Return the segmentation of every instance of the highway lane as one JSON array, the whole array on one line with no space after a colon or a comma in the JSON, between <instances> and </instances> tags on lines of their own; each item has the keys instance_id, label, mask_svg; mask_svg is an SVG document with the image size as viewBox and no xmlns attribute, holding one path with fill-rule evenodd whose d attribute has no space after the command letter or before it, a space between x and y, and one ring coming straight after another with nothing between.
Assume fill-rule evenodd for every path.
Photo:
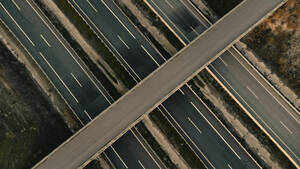
<instances>
[{"instance_id":1,"label":"highway lane","mask_svg":"<svg viewBox=\"0 0 300 169\"><path fill-rule=\"evenodd\" d=\"M230 47L229 52L226 52L208 66L209 70L229 91L251 114L275 140L299 165L300 146L297 141L300 139L300 116L296 109L294 109L274 91L258 73L242 58L243 56L234 49ZM202 27L208 27L205 19L198 19L202 16L186 1L175 2L172 0L161 1L157 0L147 0L148 4L152 6L163 20L168 24L171 29L173 29L177 36L181 38L184 43L188 44L203 32L200 32L193 34L187 31L179 31L181 27L192 27L197 21L197 25L202 25ZM186 20L191 22L176 22L182 18L178 16L180 11L185 17L191 17ZM182 8L181 11L177 9ZM186 12L191 14L185 14ZM173 13L179 13L178 15Z\"/></svg>"},{"instance_id":2,"label":"highway lane","mask_svg":"<svg viewBox=\"0 0 300 169\"><path fill-rule=\"evenodd\" d=\"M166 104L166 109L174 110L178 108L178 105L182 108L174 112L174 113L178 114L182 114L187 112L191 112L190 115L196 117L198 116L198 113L194 111L193 107L189 106L190 104L185 102L185 96L175 95L171 98L179 101L176 101L181 104L176 105L174 104ZM197 145L201 144L202 146L206 146L213 149L214 147L215 151L205 151L211 155L208 160L210 160L214 153L220 151L224 153L221 156L212 162L214 165L216 162L217 166L229 167L227 165L223 165L225 159L220 158L222 157L225 158L224 154L227 153L229 158L234 159L234 155L226 150L228 149L220 149L212 144L203 145L204 142L199 141L201 140L193 138L192 141L196 142ZM96 2L92 1L80 1L80 3L73 1L74 5L78 5L78 9L81 10L81 14L87 14L90 12L94 13L98 13L102 10L101 6L98 6L98 3L102 3L99 1ZM123 14L119 12L119 10L112 1L102 1L103 4L109 4L114 7L106 12L111 12L111 13L111 16L116 15L121 19L119 20L115 18L115 23L125 23L132 24L128 20L122 18L127 18ZM106 35L111 34L111 27L114 27L115 25L111 23L113 18L108 18L105 20L110 20L110 23L107 23L107 25L103 26L99 24L99 27L95 31L101 30L102 32L98 34ZM111 44L115 46L115 48L111 48L111 50L118 50L122 51L124 45L124 41L120 48L120 43L119 43L121 39L117 39L117 41L111 41L110 44L106 44L109 46ZM138 36L134 33L139 33L135 27L131 26L125 30L124 27L120 28L125 32L134 32L133 36L136 37ZM222 143L221 138L211 129L213 137L208 140L213 140L215 139ZM177 118L177 120L182 121L179 123L184 123L190 126L183 126L184 130L189 130L192 124L188 123L185 123L184 119ZM95 25L97 25L98 15L95 16L89 15L93 18L85 18L91 21L95 21ZM115 158L110 160L113 162L119 162L119 166L124 166L118 158L116 158L118 156L110 156ZM141 55L140 58L144 63L149 62L146 55ZM144 72L150 73L155 67L150 68L148 67L143 67ZM136 65L131 65L131 61L135 60L128 60L128 62L126 58L124 59L134 70ZM136 75L142 79L143 79L143 74L140 74L140 72L135 72L135 76ZM206 110L206 113L210 111L202 104L200 104L201 108ZM116 152L121 151L121 145L115 148ZM239 166L245 165L245 161L241 161L240 160L240 164L236 162ZM83 3L89 8L94 9L91 10L84 8ZM147 40L141 36L140 41L144 40L147 44ZM248 158L247 162L253 160L248 156L244 156ZM207 128L211 127L206 123L203 125ZM136 43L132 45L137 45L136 48L139 48L140 44ZM105 17L110 16L110 15L100 13ZM133 156L132 158L132 163L136 163ZM231 137L229 142L235 141ZM158 52L156 56L162 57ZM242 153L242 148L241 146L237 148L239 148ZM156 52L156 50L152 48L151 51ZM108 151L108 157L110 153L114 151ZM129 38L132 34L128 33ZM193 95L191 92L187 95ZM128 57L132 57L129 54ZM194 95L190 97L195 97ZM188 140L189 143L192 142ZM126 149L128 147L123 147Z\"/></svg>"},{"instance_id":3,"label":"highway lane","mask_svg":"<svg viewBox=\"0 0 300 169\"><path fill-rule=\"evenodd\" d=\"M161 64L165 61L161 56L159 52L155 49L135 27L130 21L122 12L112 1L108 0L68 0L69 2L83 18L92 28L95 32L105 43L111 50L136 81L139 81L144 78L152 72Z\"/></svg>"},{"instance_id":4,"label":"highway lane","mask_svg":"<svg viewBox=\"0 0 300 169\"><path fill-rule=\"evenodd\" d=\"M190 10L194 10L194 8L187 8L186 2L179 0L145 0L149 7L153 9L163 20L166 24L167 26L171 27L171 29L179 38L182 42L186 44L203 32L210 26L206 21L206 20L201 17L196 11L194 12L190 12Z\"/></svg>"},{"instance_id":5,"label":"highway lane","mask_svg":"<svg viewBox=\"0 0 300 169\"><path fill-rule=\"evenodd\" d=\"M289 155L296 161L299 166L300 162L300 147L299 143L300 137L300 116L290 107L283 106L279 100L278 102L279 97L272 96L278 93L270 93L269 90L263 87L269 84L261 84L265 81L257 81L253 71L251 73L247 71L252 68L242 69L236 69L237 67L246 66L250 66L244 60L236 58L240 55L233 50L228 50L231 52L225 52L222 56L223 61L217 60L210 65L210 69L221 82L227 86L227 88L239 101L254 118Z\"/></svg>"},{"instance_id":6,"label":"highway lane","mask_svg":"<svg viewBox=\"0 0 300 169\"><path fill-rule=\"evenodd\" d=\"M145 145L145 143L141 143L142 140L135 134L137 132L130 130L132 131L127 132L120 138L115 142L109 148L104 151L107 156L111 161L116 168L120 169L124 168L125 169L129 168L130 169L132 168L137 169L151 168L156 169L166 168L160 160L156 156L152 154L148 151L149 149L141 147ZM148 154L148 156L144 157L145 155L143 154ZM135 130L134 127L133 130Z\"/></svg>"},{"instance_id":7,"label":"highway lane","mask_svg":"<svg viewBox=\"0 0 300 169\"><path fill-rule=\"evenodd\" d=\"M209 108L204 104L200 98L196 96L188 86L184 86L181 93L178 91L168 98L162 105L160 109L186 141L198 156L205 164L209 168L257 168L261 168L240 144L221 123L213 114ZM176 99L179 97L184 99Z\"/></svg>"},{"instance_id":8,"label":"highway lane","mask_svg":"<svg viewBox=\"0 0 300 169\"><path fill-rule=\"evenodd\" d=\"M88 122L108 107L113 100L108 94L102 96L102 91L107 92L100 84L88 71L88 70L77 56L75 52L70 48L60 35L46 19L35 5L35 4L30 1L26 2L27 1L4 1L6 2L0 1L1 13L1 19L5 22L36 61L58 90L66 100L78 117L79 120L84 124L88 123ZM147 159L151 157L146 153L141 153L146 151L141 144L136 145L139 152L141 152L139 158ZM129 137L131 141L137 142L135 138L130 135Z\"/></svg>"},{"instance_id":9,"label":"highway lane","mask_svg":"<svg viewBox=\"0 0 300 169\"><path fill-rule=\"evenodd\" d=\"M89 118L86 112L89 112L90 116L94 117L108 106L112 99L102 86L88 70L87 68L72 49L62 37L45 18L41 19L42 17L41 11L30 1L14 1L0 0L0 18L8 27L38 64L66 101L67 103L74 111L83 124L88 122ZM101 102L101 104L93 104L94 101Z\"/></svg>"},{"instance_id":10,"label":"highway lane","mask_svg":"<svg viewBox=\"0 0 300 169\"><path fill-rule=\"evenodd\" d=\"M232 45L236 39L240 38L245 31L247 31L254 26L253 24L261 20L264 16L283 3L281 0L270 0L266 1L254 0L247 0L237 8L210 28L209 30L183 50L178 53L165 64L160 67L149 76L119 99L112 105L65 142L59 147L37 164L34 168L76 168L82 165L86 160L90 158L98 152L101 151L108 145L116 140L124 130L126 131L134 124L142 118L142 116L149 112L173 93L177 90L179 86L183 84L205 67L210 62L223 52L224 49ZM233 30L232 23L239 23ZM255 9L255 13L251 12ZM201 57L198 56L201 52Z\"/></svg>"}]
</instances>

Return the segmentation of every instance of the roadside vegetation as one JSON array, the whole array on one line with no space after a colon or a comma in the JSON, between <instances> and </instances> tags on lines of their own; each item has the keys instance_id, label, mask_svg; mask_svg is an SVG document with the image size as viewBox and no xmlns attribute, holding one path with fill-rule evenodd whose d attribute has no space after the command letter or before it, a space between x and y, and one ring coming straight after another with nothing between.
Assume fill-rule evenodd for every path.
<instances>
[{"instance_id":1,"label":"roadside vegetation","mask_svg":"<svg viewBox=\"0 0 300 169\"><path fill-rule=\"evenodd\" d=\"M170 159L170 158L166 152L162 149L160 145L155 139L144 124L144 123L141 122L137 124L136 127L143 137L151 147L156 153L159 157L163 157L161 159L165 166L168 168L176 169L177 167Z\"/></svg>"},{"instance_id":2,"label":"roadside vegetation","mask_svg":"<svg viewBox=\"0 0 300 169\"><path fill-rule=\"evenodd\" d=\"M289 87L297 94L298 98L300 98L300 0L289 0L285 5L280 8L271 16L244 37L241 41L247 44L247 46L251 49L256 53L258 58L264 62L271 70L274 73Z\"/></svg>"},{"instance_id":3,"label":"roadside vegetation","mask_svg":"<svg viewBox=\"0 0 300 169\"><path fill-rule=\"evenodd\" d=\"M162 21L149 7L144 1L145 0L131 0L143 13L145 17L149 17L148 18L152 23L152 25L158 28L161 32L169 41L178 51L184 47L182 43L180 41L168 28ZM134 19L134 17L132 21L135 23ZM130 18L130 15L127 16Z\"/></svg>"},{"instance_id":4,"label":"roadside vegetation","mask_svg":"<svg viewBox=\"0 0 300 169\"><path fill-rule=\"evenodd\" d=\"M166 118L158 109L154 109L149 115L150 118L157 126L166 137L170 143L174 146L179 153L189 166L193 169L204 169L205 167L203 163L201 161L193 151L187 144L175 129Z\"/></svg>"},{"instance_id":5,"label":"roadside vegetation","mask_svg":"<svg viewBox=\"0 0 300 169\"><path fill-rule=\"evenodd\" d=\"M59 8L67 17L78 30L88 41L92 46L103 58L117 74L119 79L123 82L128 89L132 88L135 84L131 77L128 73L102 41L101 41L93 31L86 23L78 14L72 6L65 0L53 0ZM82 50L80 46L70 35L62 25L58 21L54 16L50 14L39 0L35 0L47 16L60 32L64 37L71 45L81 58L87 65L100 82L104 85L107 90L113 95L115 99L121 96L117 92L113 87L112 84L108 81L104 74L96 67L95 63L93 63L86 53Z\"/></svg>"},{"instance_id":6,"label":"roadside vegetation","mask_svg":"<svg viewBox=\"0 0 300 169\"><path fill-rule=\"evenodd\" d=\"M155 39L148 30L144 27L143 26L138 20L134 14L124 5L119 1L121 0L114 0L114 1L118 6L126 15L131 21L142 33L147 39L151 41L154 46L155 46L165 59L169 59L171 56L159 43L159 42L155 40Z\"/></svg>"},{"instance_id":7,"label":"roadside vegetation","mask_svg":"<svg viewBox=\"0 0 300 169\"><path fill-rule=\"evenodd\" d=\"M0 123L0 168L11 169L30 168L70 136L71 132L65 122L61 118L54 105L51 105L49 99L39 86L34 82L30 74L23 64L20 63L5 46L1 41L0 44Z\"/></svg>"}]
</instances>

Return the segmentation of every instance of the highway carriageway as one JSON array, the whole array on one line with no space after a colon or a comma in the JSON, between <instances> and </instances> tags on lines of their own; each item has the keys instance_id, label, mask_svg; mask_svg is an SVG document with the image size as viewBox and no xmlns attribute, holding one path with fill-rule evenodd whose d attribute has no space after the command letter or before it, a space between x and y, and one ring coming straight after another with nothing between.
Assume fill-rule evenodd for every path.
<instances>
[{"instance_id":1,"label":"highway carriageway","mask_svg":"<svg viewBox=\"0 0 300 169\"><path fill-rule=\"evenodd\" d=\"M207 69L225 89L241 106L250 116L273 140L289 158L293 161L295 165L299 167L300 163L299 155L300 151L299 141L300 139L300 118L298 110L292 105L254 68L234 46L233 46L219 57L207 67ZM188 1L178 0L180 1L168 0L164 1L156 0L147 0L145 1L164 22L177 36L183 44L187 45L213 24L205 17L205 16Z\"/></svg>"},{"instance_id":2,"label":"highway carriageway","mask_svg":"<svg viewBox=\"0 0 300 169\"><path fill-rule=\"evenodd\" d=\"M0 1L1 12L0 13L0 18L7 26L36 62L40 67L62 96L78 118L81 123L85 125L106 108L114 101L98 81L97 81L72 49L37 7L33 1L3 1ZM130 148L138 150L139 154L137 163L124 163L126 167L135 168L137 165L149 168L162 168L163 164L156 155L145 142L139 132L134 128L127 132L123 137L127 138L130 143ZM121 154L125 149L120 149L119 155L116 151L108 155L115 156L122 160ZM134 159L134 152L129 156L123 156L124 162L127 158ZM113 146L120 147L125 143L118 141Z\"/></svg>"},{"instance_id":3,"label":"highway carriageway","mask_svg":"<svg viewBox=\"0 0 300 169\"><path fill-rule=\"evenodd\" d=\"M107 109L88 124L35 166L34 168L75 168L79 166L96 153L102 150L126 131L134 124L140 120L145 113L149 113L150 111L178 89L178 87L195 75L227 48L231 45L246 32L272 10L282 4L282 1L276 0L265 1L255 0L246 1L233 10L233 11L210 28L187 47L182 50L175 56L162 66L156 70L149 76L114 103ZM233 30L232 27L234 23L239 23ZM202 56L198 57L199 52ZM251 12L255 9L255 13Z\"/></svg>"},{"instance_id":4,"label":"highway carriageway","mask_svg":"<svg viewBox=\"0 0 300 169\"><path fill-rule=\"evenodd\" d=\"M199 158L210 168L215 168L232 166L238 168L246 168L243 166L256 166L255 162L236 140L229 133L221 124L219 121L214 121L214 118L208 118L210 121L206 123L205 118L210 117L211 113L209 109L190 91L190 88L186 87L187 93L187 97L183 93L183 89L179 91L170 98L166 100L166 104L161 105L158 110L162 111L172 124L191 147ZM69 1L73 6L98 35L116 55L120 61L125 61L122 65L129 65L131 69L136 73L132 75L133 79L137 75L137 82L149 74L160 65L154 58L157 58L157 61L164 62L164 59L138 30L111 0L97 1L98 0L78 1ZM199 128L204 131L199 138L197 133ZM187 100L195 103L199 102L197 109ZM131 64L136 59L139 66ZM196 110L198 109L202 110L204 117ZM183 118L179 118L182 114L189 115ZM146 54L141 46L146 46ZM201 137L206 137L206 140L201 139ZM214 128L218 129L217 133ZM115 151L118 152L118 147ZM201 123L199 119L203 120ZM221 152L216 154L215 152ZM133 161L137 161L132 158ZM215 146L217 144L220 146Z\"/></svg>"},{"instance_id":5,"label":"highway carriageway","mask_svg":"<svg viewBox=\"0 0 300 169\"><path fill-rule=\"evenodd\" d=\"M6 25L28 52L40 67L62 96L70 107L76 114L83 124L89 122L89 116L94 117L96 116L98 111L103 110L108 106L112 99L104 88L88 70L84 63L80 59L75 52L49 22L42 17L40 11L28 1L14 1L0 0L0 20ZM91 113L88 116L86 112ZM103 104L96 104L100 102Z\"/></svg>"}]
</instances>

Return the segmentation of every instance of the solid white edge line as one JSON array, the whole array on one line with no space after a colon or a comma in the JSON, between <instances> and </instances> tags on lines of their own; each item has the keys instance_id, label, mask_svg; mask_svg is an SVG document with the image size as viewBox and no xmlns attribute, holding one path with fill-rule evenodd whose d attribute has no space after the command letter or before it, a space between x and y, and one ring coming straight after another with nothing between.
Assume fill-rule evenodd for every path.
<instances>
[{"instance_id":1,"label":"solid white edge line","mask_svg":"<svg viewBox=\"0 0 300 169\"><path fill-rule=\"evenodd\" d=\"M64 86L68 91L70 94L78 104L79 102L75 96L73 94L68 87L60 77L55 70L51 65L46 59L42 53L40 51L39 53L40 55L47 64L55 74Z\"/></svg>"},{"instance_id":2,"label":"solid white edge line","mask_svg":"<svg viewBox=\"0 0 300 169\"><path fill-rule=\"evenodd\" d=\"M213 126L210 122L210 121L207 120L207 119L199 110L194 104L193 102L190 102L191 104L198 112L205 120L213 129L218 135L225 143L237 157L241 160L241 158L237 153L236 151L235 153L235 151L223 137Z\"/></svg>"},{"instance_id":3,"label":"solid white edge line","mask_svg":"<svg viewBox=\"0 0 300 169\"><path fill-rule=\"evenodd\" d=\"M74 75L73 73L70 73L73 78L78 84L81 88L82 86L82 85Z\"/></svg>"},{"instance_id":4,"label":"solid white edge line","mask_svg":"<svg viewBox=\"0 0 300 169\"><path fill-rule=\"evenodd\" d=\"M180 87L179 90L182 95L186 95L185 94L181 89Z\"/></svg>"},{"instance_id":5,"label":"solid white edge line","mask_svg":"<svg viewBox=\"0 0 300 169\"><path fill-rule=\"evenodd\" d=\"M156 160L154 158L150 153L148 150L143 144L140 140L132 130L132 129L133 128L129 129L134 136L143 148L150 157L154 162L157 166L157 167L161 169L161 168L158 164ZM137 132L139 131L137 130L136 130Z\"/></svg>"},{"instance_id":6,"label":"solid white edge line","mask_svg":"<svg viewBox=\"0 0 300 169\"><path fill-rule=\"evenodd\" d=\"M51 47L50 43L46 40L42 34L40 34L40 36L49 47Z\"/></svg>"},{"instance_id":7,"label":"solid white edge line","mask_svg":"<svg viewBox=\"0 0 300 169\"><path fill-rule=\"evenodd\" d=\"M101 0L102 2L106 7L114 16L119 22L120 24L121 22L121 24L128 32L135 40L136 38L135 37L128 29L123 23L113 12L104 1L105 0Z\"/></svg>"},{"instance_id":8,"label":"solid white edge line","mask_svg":"<svg viewBox=\"0 0 300 169\"><path fill-rule=\"evenodd\" d=\"M11 0L15 6L16 6L19 11L21 10L18 4L13 0Z\"/></svg>"},{"instance_id":9,"label":"solid white edge line","mask_svg":"<svg viewBox=\"0 0 300 169\"><path fill-rule=\"evenodd\" d=\"M15 20L11 15L2 4L0 1L1 8L2 7L8 15L13 21L25 36L34 47L35 45L33 42L24 31Z\"/></svg>"},{"instance_id":10,"label":"solid white edge line","mask_svg":"<svg viewBox=\"0 0 300 169\"><path fill-rule=\"evenodd\" d=\"M226 165L230 168L228 169L233 169L230 164L228 164Z\"/></svg>"},{"instance_id":11,"label":"solid white edge line","mask_svg":"<svg viewBox=\"0 0 300 169\"><path fill-rule=\"evenodd\" d=\"M145 168L141 161L139 159L138 162L143 169L145 169Z\"/></svg>"},{"instance_id":12,"label":"solid white edge line","mask_svg":"<svg viewBox=\"0 0 300 169\"><path fill-rule=\"evenodd\" d=\"M98 10L93 6L89 0L86 0L87 2L90 6L95 12L98 12Z\"/></svg>"},{"instance_id":13,"label":"solid white edge line","mask_svg":"<svg viewBox=\"0 0 300 169\"><path fill-rule=\"evenodd\" d=\"M91 121L92 119L89 114L85 109L84 112L88 117Z\"/></svg>"},{"instance_id":14,"label":"solid white edge line","mask_svg":"<svg viewBox=\"0 0 300 169\"><path fill-rule=\"evenodd\" d=\"M150 57L156 64L158 67L160 66L150 53L147 51L143 45L141 45L142 48Z\"/></svg>"},{"instance_id":15,"label":"solid white edge line","mask_svg":"<svg viewBox=\"0 0 300 169\"><path fill-rule=\"evenodd\" d=\"M128 169L128 167L121 157L120 156L114 148L113 145L110 146L114 152L120 160L125 167L126 168Z\"/></svg>"}]
</instances>

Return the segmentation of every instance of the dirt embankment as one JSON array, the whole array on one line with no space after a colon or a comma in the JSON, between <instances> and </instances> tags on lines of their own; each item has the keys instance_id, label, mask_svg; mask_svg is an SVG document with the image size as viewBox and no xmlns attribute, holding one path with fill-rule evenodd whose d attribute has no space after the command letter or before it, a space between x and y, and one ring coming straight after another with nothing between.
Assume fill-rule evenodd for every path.
<instances>
[{"instance_id":1,"label":"dirt embankment","mask_svg":"<svg viewBox=\"0 0 300 169\"><path fill-rule=\"evenodd\" d=\"M257 55L256 57L260 60L270 69L272 73L276 74L279 78L278 83L282 83L292 89L296 94L299 99L300 97L300 0L289 0L286 4L279 9L271 16L258 26L246 36L242 40L242 42L246 43L248 47L254 51Z\"/></svg>"},{"instance_id":2,"label":"dirt embankment","mask_svg":"<svg viewBox=\"0 0 300 169\"><path fill-rule=\"evenodd\" d=\"M71 132L65 122L62 120L54 106L50 103L49 99L37 84L33 80L30 74L23 64L20 63L4 45L1 41L0 43L0 168L11 169L30 168L37 162L50 152L71 135Z\"/></svg>"}]
</instances>

